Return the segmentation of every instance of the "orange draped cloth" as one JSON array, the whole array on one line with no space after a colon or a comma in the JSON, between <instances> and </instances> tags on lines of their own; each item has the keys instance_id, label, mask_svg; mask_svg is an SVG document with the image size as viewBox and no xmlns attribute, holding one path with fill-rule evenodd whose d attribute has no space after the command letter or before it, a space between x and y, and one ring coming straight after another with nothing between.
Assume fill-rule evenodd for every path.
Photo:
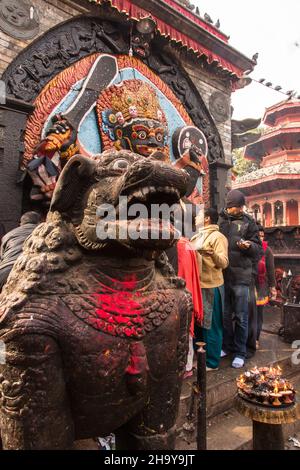
<instances>
[{"instance_id":1,"label":"orange draped cloth","mask_svg":"<svg viewBox=\"0 0 300 470\"><path fill-rule=\"evenodd\" d=\"M186 288L191 292L192 296L194 309L193 314L190 330L191 335L194 336L194 323L201 325L203 318L203 306L199 272L196 252L191 248L190 243L186 238L182 238L177 242L178 264L178 276L184 279L186 283Z\"/></svg>"}]
</instances>

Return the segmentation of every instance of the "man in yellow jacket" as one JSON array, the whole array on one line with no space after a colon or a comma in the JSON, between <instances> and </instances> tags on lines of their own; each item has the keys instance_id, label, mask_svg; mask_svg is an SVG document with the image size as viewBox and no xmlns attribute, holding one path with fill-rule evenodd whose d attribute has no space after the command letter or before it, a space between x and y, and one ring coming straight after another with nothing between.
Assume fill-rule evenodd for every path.
<instances>
[{"instance_id":1,"label":"man in yellow jacket","mask_svg":"<svg viewBox=\"0 0 300 470\"><path fill-rule=\"evenodd\" d=\"M228 267L228 242L225 236L220 233L218 225L218 212L214 209L206 209L204 215L204 227L192 240L192 246L199 252L199 269L201 273L201 286L203 301L204 314L202 328L203 339L206 343L207 370L218 370L222 348L223 332L224 290L224 285L223 270Z\"/></svg>"}]
</instances>

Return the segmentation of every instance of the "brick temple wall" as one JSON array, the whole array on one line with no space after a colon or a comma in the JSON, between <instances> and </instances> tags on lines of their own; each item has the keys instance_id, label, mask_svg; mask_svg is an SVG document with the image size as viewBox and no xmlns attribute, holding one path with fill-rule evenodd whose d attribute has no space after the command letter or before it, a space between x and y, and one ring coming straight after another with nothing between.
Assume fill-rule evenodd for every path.
<instances>
[{"instance_id":1,"label":"brick temple wall","mask_svg":"<svg viewBox=\"0 0 300 470\"><path fill-rule=\"evenodd\" d=\"M200 62L191 55L182 50L182 52L177 55L182 65L196 87L204 102L208 110L210 111L210 101L211 95L217 92L222 93L224 100L224 106L227 110L227 117L223 122L219 122L212 116L220 135L223 144L225 155L225 162L231 165L232 161L231 136L231 114L230 110L231 102L231 85L229 81L218 77L215 73L205 69L202 67Z\"/></svg>"}]
</instances>

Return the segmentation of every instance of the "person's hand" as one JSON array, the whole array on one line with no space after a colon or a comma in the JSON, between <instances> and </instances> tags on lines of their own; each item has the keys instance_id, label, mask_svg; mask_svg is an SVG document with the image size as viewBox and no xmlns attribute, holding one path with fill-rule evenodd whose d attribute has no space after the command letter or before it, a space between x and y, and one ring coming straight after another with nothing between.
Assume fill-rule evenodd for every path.
<instances>
[{"instance_id":1,"label":"person's hand","mask_svg":"<svg viewBox=\"0 0 300 470\"><path fill-rule=\"evenodd\" d=\"M250 248L251 244L251 242L250 241L240 240L241 241L237 242L238 247L242 250L248 250Z\"/></svg>"},{"instance_id":2,"label":"person's hand","mask_svg":"<svg viewBox=\"0 0 300 470\"><path fill-rule=\"evenodd\" d=\"M214 250L212 249L203 249L199 250L200 254L206 256L204 255L211 256L214 254Z\"/></svg>"},{"instance_id":3,"label":"person's hand","mask_svg":"<svg viewBox=\"0 0 300 470\"><path fill-rule=\"evenodd\" d=\"M271 287L270 291L271 295L271 300L276 300L277 296L277 291L275 287Z\"/></svg>"}]
</instances>

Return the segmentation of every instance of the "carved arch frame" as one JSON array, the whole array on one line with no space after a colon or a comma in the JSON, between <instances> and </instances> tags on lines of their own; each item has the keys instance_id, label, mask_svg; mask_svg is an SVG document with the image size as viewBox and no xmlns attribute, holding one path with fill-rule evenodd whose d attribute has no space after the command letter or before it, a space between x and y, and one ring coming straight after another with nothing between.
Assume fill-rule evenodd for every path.
<instances>
[{"instance_id":1,"label":"carved arch frame","mask_svg":"<svg viewBox=\"0 0 300 470\"><path fill-rule=\"evenodd\" d=\"M85 57L98 52L113 54L128 54L130 37L130 24L121 19L110 20L106 18L85 16L78 16L53 28L38 38L17 56L5 71L2 77L6 84L8 97L33 105L40 92L59 72ZM208 161L210 165L210 203L214 206L218 205L215 195L218 191L218 179L216 167L227 168L222 141L217 128L204 102L194 84L177 59L170 56L170 50L165 52L166 40L157 36L151 46L151 56L141 60L167 84L182 104L195 125L202 130L208 141Z\"/></svg>"}]
</instances>

